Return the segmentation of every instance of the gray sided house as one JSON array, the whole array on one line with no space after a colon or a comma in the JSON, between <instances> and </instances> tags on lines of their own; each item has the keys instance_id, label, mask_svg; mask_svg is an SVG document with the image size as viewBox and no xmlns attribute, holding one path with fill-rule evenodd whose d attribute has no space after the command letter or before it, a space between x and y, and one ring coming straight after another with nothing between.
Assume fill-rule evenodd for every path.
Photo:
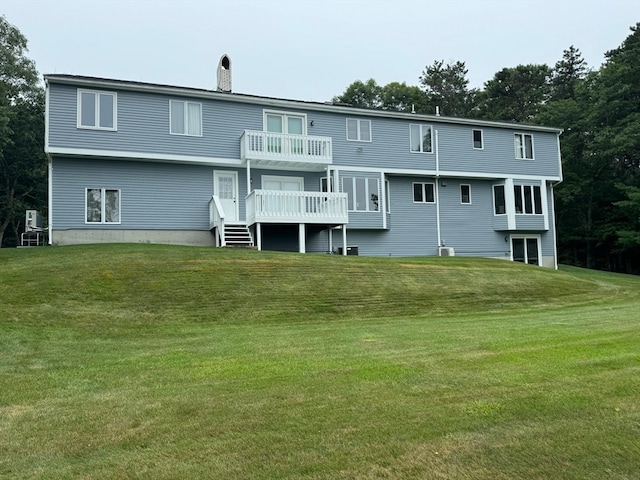
<instances>
[{"instance_id":1,"label":"gray sided house","mask_svg":"<svg viewBox=\"0 0 640 480\"><path fill-rule=\"evenodd\" d=\"M216 90L208 90L67 75L46 75L46 150L49 160L49 242L56 245L105 242L144 242L218 246L251 245L260 249L384 256L464 255L514 260L553 268L557 267L553 188L562 179L558 129L438 116L359 109L334 104L286 100L231 93L229 80Z\"/></svg>"}]
</instances>

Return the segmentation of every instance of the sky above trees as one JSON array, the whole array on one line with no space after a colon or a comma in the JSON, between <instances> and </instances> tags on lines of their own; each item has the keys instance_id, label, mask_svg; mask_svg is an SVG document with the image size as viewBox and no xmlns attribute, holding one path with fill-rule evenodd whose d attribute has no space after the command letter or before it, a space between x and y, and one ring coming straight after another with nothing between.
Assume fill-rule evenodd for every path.
<instances>
[{"instance_id":1,"label":"sky above trees","mask_svg":"<svg viewBox=\"0 0 640 480\"><path fill-rule=\"evenodd\" d=\"M420 73L435 60L465 61L471 88L480 88L500 69L525 64L554 64L571 44L579 48L590 67L597 69L604 60L604 53L620 44L628 34L628 28L640 20L640 3L636 0L428 0L365 1L361 0L256 1L196 0L90 0L3 0L0 12L28 38L30 53L40 73L66 73L215 89L217 62L224 53L232 58L234 92L305 100L326 101L339 94L355 80L375 79L380 85L396 81L418 86Z\"/></svg>"}]
</instances>

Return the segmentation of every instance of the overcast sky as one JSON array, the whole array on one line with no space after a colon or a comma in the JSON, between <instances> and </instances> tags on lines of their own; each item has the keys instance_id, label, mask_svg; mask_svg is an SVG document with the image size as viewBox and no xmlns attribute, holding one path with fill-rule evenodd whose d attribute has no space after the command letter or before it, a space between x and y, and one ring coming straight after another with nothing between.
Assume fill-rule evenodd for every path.
<instances>
[{"instance_id":1,"label":"overcast sky","mask_svg":"<svg viewBox=\"0 0 640 480\"><path fill-rule=\"evenodd\" d=\"M1 0L0 12L28 38L30 55L41 73L73 74L211 89L216 88L216 70L219 59L225 53L231 57L233 90L242 93L303 100L326 101L343 92L352 81L373 78L381 85L394 81L416 85L423 69L437 60L466 62L472 87L480 87L502 68L531 63L554 65L570 45L578 47L591 68L598 68L604 62L604 53L619 46L630 33L629 28L640 20L640 0L343 0L237 1L217 0Z\"/></svg>"}]
</instances>

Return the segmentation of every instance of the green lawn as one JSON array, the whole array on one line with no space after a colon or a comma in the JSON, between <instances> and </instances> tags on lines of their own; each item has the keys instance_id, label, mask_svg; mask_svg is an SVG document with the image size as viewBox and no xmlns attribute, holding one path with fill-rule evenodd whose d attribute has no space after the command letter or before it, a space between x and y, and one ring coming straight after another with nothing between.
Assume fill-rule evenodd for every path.
<instances>
[{"instance_id":1,"label":"green lawn","mask_svg":"<svg viewBox=\"0 0 640 480\"><path fill-rule=\"evenodd\" d=\"M364 258L150 245L98 245L0 250L0 478L23 479L175 479L640 479L640 278L571 268L554 271L501 261L463 258Z\"/></svg>"}]
</instances>

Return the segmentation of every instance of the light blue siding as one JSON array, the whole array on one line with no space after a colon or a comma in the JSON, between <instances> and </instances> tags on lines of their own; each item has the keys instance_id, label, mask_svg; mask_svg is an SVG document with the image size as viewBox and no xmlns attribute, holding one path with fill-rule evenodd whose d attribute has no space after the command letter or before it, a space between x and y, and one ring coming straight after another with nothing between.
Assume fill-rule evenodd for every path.
<instances>
[{"instance_id":1,"label":"light blue siding","mask_svg":"<svg viewBox=\"0 0 640 480\"><path fill-rule=\"evenodd\" d=\"M410 153L409 124L416 123L432 125L434 132L433 146L435 152L435 132L438 132L439 170L451 172L493 174L504 176L531 175L559 176L557 137L555 133L488 127L483 128L483 150L473 149L472 138L473 126L439 123L418 117L414 120L371 117L372 142L346 141L346 120L348 113L322 112L302 108L291 108L286 111L307 115L307 131L308 135L329 136L333 141L333 163L337 166L351 166L386 169L414 169L436 171L436 153ZM114 132L76 128L77 87L52 83L50 87L50 127L49 142L52 147L62 147L236 159L240 158L240 138L244 130L262 130L264 110L277 110L263 106L204 98L198 101L202 104L203 128L202 137L169 134L169 100L186 100L183 97L123 90L117 92L117 108L118 130ZM514 131L533 134L535 159L525 160L515 158Z\"/></svg>"},{"instance_id":2,"label":"light blue siding","mask_svg":"<svg viewBox=\"0 0 640 480\"><path fill-rule=\"evenodd\" d=\"M209 201L213 193L213 168L209 167L112 160L56 158L53 163L53 207L54 230L74 229L183 230L209 230ZM102 188L119 189L121 197L121 224L107 224L91 225L85 224L85 188Z\"/></svg>"},{"instance_id":3,"label":"light blue siding","mask_svg":"<svg viewBox=\"0 0 640 480\"><path fill-rule=\"evenodd\" d=\"M547 188L546 205L549 215L546 226L544 215L515 214L515 225L508 226L508 215L494 215L493 186L512 178L514 185L541 185L561 178L557 132L523 126L479 122L479 126L439 117L370 114L361 110L257 98L177 89L172 96L169 88L134 87L123 81L103 91L117 92L117 131L77 128L77 86L56 82L54 77L48 83L48 147L53 150L52 216L54 230L164 230L205 231L209 229L209 201L213 192L214 170L230 170L238 173L239 221L246 219L245 197L250 189L262 189L262 175L303 177L305 191L320 191L320 179L328 173L251 168L248 188L246 166L240 166L240 140L245 130L263 130L265 110L307 115L306 134L331 138L333 147L332 164L326 167L338 170L338 191L343 191L344 178L375 179L378 183L379 211L350 211L346 243L359 247L359 255L397 256L437 255L439 244L455 248L456 255L509 257L511 235L535 235L541 238L541 255L554 256L554 229L552 187ZM85 224L85 188L119 189L121 193L121 224ZM202 104L202 136L170 135L170 100L186 100ZM430 125L433 130L431 154L410 152L410 124ZM371 125L371 142L346 140L346 122L348 118L368 119ZM329 231L319 226L307 229L307 251L326 252L329 247ZM297 241L297 229L293 227L274 228L267 245L280 243L289 250ZM413 182L432 182L436 187L436 203L413 202ZM524 133L533 137L534 159L516 159L514 133ZM471 185L471 204L461 203L460 184ZM483 130L483 149L473 149L473 129ZM129 160L100 158L106 152L124 152ZM384 179L389 181L388 213L383 211ZM342 232L333 231L333 247L342 246ZM76 151L77 157L56 154L55 149ZM208 167L191 161L193 157L209 158ZM87 90L100 90L98 81L88 81ZM437 210L441 229L438 237ZM183 163L161 163L169 160Z\"/></svg>"}]
</instances>

